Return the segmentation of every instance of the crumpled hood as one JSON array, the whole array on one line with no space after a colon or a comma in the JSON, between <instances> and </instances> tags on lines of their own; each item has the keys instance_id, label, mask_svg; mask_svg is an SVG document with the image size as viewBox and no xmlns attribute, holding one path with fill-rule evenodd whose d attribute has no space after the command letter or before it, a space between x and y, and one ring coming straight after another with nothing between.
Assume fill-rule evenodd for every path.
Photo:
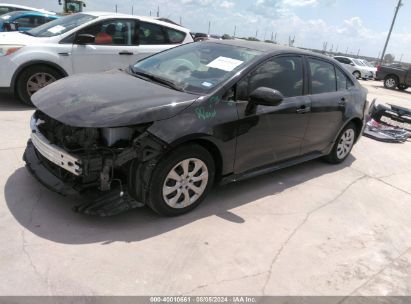
<instances>
[{"instance_id":1,"label":"crumpled hood","mask_svg":"<svg viewBox=\"0 0 411 304\"><path fill-rule=\"evenodd\" d=\"M115 127L132 125L166 119L176 115L194 102L199 96L182 92L135 77L125 72L114 70L98 74L79 74L58 81L42 89L32 96L32 102L38 109L53 118L65 124L75 127Z\"/></svg>"}]
</instances>

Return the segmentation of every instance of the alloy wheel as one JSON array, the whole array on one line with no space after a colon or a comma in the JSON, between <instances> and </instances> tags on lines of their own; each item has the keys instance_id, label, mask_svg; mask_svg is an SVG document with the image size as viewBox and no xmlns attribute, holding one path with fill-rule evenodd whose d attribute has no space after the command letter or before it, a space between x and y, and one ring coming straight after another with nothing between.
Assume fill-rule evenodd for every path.
<instances>
[{"instance_id":1,"label":"alloy wheel","mask_svg":"<svg viewBox=\"0 0 411 304\"><path fill-rule=\"evenodd\" d=\"M196 202L204 192L207 186L209 178L208 170L206 165L202 160L195 158L189 158L180 162L172 168L166 177L163 186L163 198L167 205L172 208L184 208Z\"/></svg>"},{"instance_id":2,"label":"alloy wheel","mask_svg":"<svg viewBox=\"0 0 411 304\"><path fill-rule=\"evenodd\" d=\"M396 83L395 79L391 78L389 78L385 80L385 83L388 88L395 88L396 84Z\"/></svg>"},{"instance_id":3,"label":"alloy wheel","mask_svg":"<svg viewBox=\"0 0 411 304\"><path fill-rule=\"evenodd\" d=\"M338 159L342 159L346 157L349 153L354 143L355 133L353 129L349 128L350 129L345 130L341 137L337 147L337 155Z\"/></svg>"},{"instance_id":4,"label":"alloy wheel","mask_svg":"<svg viewBox=\"0 0 411 304\"><path fill-rule=\"evenodd\" d=\"M56 78L52 75L48 73L43 72L34 74L28 79L27 84L27 91L29 95L30 96L31 96L39 90L44 87L56 81Z\"/></svg>"}]
</instances>

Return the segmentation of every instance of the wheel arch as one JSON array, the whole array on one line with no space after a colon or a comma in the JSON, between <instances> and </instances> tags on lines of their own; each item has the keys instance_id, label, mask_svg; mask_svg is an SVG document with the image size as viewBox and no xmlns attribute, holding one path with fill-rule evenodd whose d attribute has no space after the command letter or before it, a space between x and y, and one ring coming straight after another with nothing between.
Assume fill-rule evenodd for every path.
<instances>
[{"instance_id":1,"label":"wheel arch","mask_svg":"<svg viewBox=\"0 0 411 304\"><path fill-rule=\"evenodd\" d=\"M391 74L387 74L384 78L384 80L389 79L387 78L392 77L396 79L398 83L399 81L399 77L395 74L389 73Z\"/></svg>"},{"instance_id":2,"label":"wheel arch","mask_svg":"<svg viewBox=\"0 0 411 304\"><path fill-rule=\"evenodd\" d=\"M357 73L360 75L361 78L362 74L359 70L355 69L357 70L355 70L352 72L353 76L356 72Z\"/></svg>"},{"instance_id":3,"label":"wheel arch","mask_svg":"<svg viewBox=\"0 0 411 304\"><path fill-rule=\"evenodd\" d=\"M354 123L354 124L356 127L356 138L355 143L358 140L362 132L362 130L364 125L363 120L358 117L352 117L346 121L338 131L333 141L333 145L334 144L338 137L346 126L350 123Z\"/></svg>"},{"instance_id":4,"label":"wheel arch","mask_svg":"<svg viewBox=\"0 0 411 304\"><path fill-rule=\"evenodd\" d=\"M215 181L217 181L221 178L223 170L223 157L219 147L211 138L202 136L196 137L189 137L181 139L169 145L173 149L174 149L180 146L185 145L192 144L196 144L202 147L208 151L212 157L214 161L215 165Z\"/></svg>"},{"instance_id":5,"label":"wheel arch","mask_svg":"<svg viewBox=\"0 0 411 304\"><path fill-rule=\"evenodd\" d=\"M52 68L58 71L63 77L67 77L69 75L68 74L62 67L55 63L49 61L39 60L34 60L25 63L18 68L13 75L11 83L11 87L15 93L16 89L17 81L21 74L26 70L34 66L46 66L50 68Z\"/></svg>"}]
</instances>

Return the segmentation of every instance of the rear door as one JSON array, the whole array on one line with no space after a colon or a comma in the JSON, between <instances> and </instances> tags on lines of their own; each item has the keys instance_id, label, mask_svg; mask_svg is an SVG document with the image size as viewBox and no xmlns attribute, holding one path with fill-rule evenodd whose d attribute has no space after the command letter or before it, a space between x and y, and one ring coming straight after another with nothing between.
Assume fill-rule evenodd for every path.
<instances>
[{"instance_id":1,"label":"rear door","mask_svg":"<svg viewBox=\"0 0 411 304\"><path fill-rule=\"evenodd\" d=\"M73 44L72 54L73 66L74 73L97 72L119 68L125 68L135 61L134 55L137 49L138 43L138 37L137 32L138 20L132 19L125 19L117 18L115 19L109 19L101 21L77 32L77 34L90 34L95 36L95 43L86 45L81 45Z\"/></svg>"},{"instance_id":2,"label":"rear door","mask_svg":"<svg viewBox=\"0 0 411 304\"><path fill-rule=\"evenodd\" d=\"M237 145L235 165L235 173L239 173L259 167L271 164L301 155L301 147L310 114L310 97L303 95L307 92L304 77L303 57L296 55L286 55L272 58L258 66L256 70L251 73L237 84L236 97L236 102L239 118L238 124ZM249 100L249 93L260 87L267 87L275 89L281 92L285 98L278 106L264 106L260 105L253 107Z\"/></svg>"},{"instance_id":3,"label":"rear door","mask_svg":"<svg viewBox=\"0 0 411 304\"><path fill-rule=\"evenodd\" d=\"M307 57L307 65L309 73L309 88L311 104L311 115L307 130L303 141L302 150L303 154L314 152L322 152L328 148L344 123L346 105L353 102L353 97L349 89L355 85L352 82L341 69L337 67L332 63L322 59Z\"/></svg>"}]
</instances>

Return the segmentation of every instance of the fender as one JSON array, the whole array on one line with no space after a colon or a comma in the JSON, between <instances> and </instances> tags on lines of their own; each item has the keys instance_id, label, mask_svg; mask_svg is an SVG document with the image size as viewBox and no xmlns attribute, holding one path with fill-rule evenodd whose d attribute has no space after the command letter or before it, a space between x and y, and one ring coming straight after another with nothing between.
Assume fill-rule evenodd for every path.
<instances>
[{"instance_id":1,"label":"fender","mask_svg":"<svg viewBox=\"0 0 411 304\"><path fill-rule=\"evenodd\" d=\"M55 63L49 61L41 60L31 60L19 66L19 67L14 73L12 77L11 84L11 88L12 92L14 92L18 76L19 76L22 71L28 67L36 65L45 65L53 68L59 71L63 76L63 77L67 77L69 75L68 74L62 67Z\"/></svg>"},{"instance_id":2,"label":"fender","mask_svg":"<svg viewBox=\"0 0 411 304\"><path fill-rule=\"evenodd\" d=\"M358 120L361 121L361 126L360 135L359 133L355 141L356 143L360 137L361 137L363 128L365 124L362 118L355 116L346 120L346 121L338 131L332 142L331 141L330 146L327 150L325 154L331 153L330 152L332 148L333 148L334 144L344 128L351 122L353 122L357 125L358 124L354 121Z\"/></svg>"}]
</instances>

